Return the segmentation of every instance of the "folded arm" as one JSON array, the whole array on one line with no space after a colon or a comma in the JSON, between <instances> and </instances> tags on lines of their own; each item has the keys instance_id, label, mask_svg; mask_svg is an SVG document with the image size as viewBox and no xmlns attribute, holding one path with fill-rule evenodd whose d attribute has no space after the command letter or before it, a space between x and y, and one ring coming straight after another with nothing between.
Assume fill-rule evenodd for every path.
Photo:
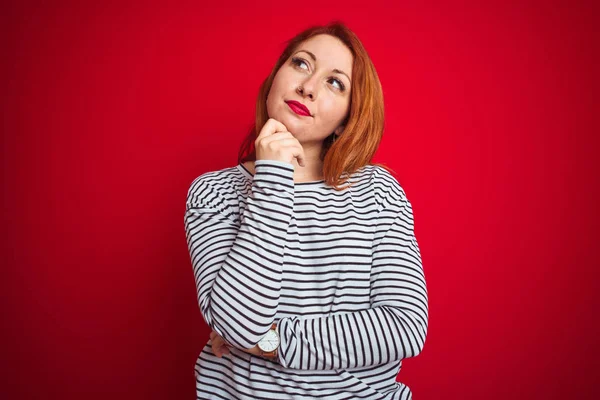
<instances>
[{"instance_id":1,"label":"folded arm","mask_svg":"<svg viewBox=\"0 0 600 400\"><path fill-rule=\"evenodd\" d=\"M427 289L418 245L414 234L412 208L407 199L400 204L393 204L381 211L374 245L371 275L371 307L360 311L337 313L315 318L287 317L278 321L281 343L278 360L284 367L311 370L341 369L377 365L416 356L422 351L426 338L428 319Z\"/></svg>"}]
</instances>

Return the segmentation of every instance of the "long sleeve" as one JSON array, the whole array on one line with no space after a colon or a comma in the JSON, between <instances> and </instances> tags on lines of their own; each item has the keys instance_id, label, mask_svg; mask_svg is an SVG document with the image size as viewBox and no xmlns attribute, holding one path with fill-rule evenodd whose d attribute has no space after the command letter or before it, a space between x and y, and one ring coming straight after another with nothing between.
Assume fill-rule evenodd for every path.
<instances>
[{"instance_id":1,"label":"long sleeve","mask_svg":"<svg viewBox=\"0 0 600 400\"><path fill-rule=\"evenodd\" d=\"M426 337L428 321L428 296L419 248L414 233L412 206L406 197L392 202L380 211L373 246L373 257L370 281L370 308L353 312L333 313L326 316L313 318L287 317L278 321L281 340L279 362L285 367L294 369L315 370L342 369L377 365L416 356L422 351Z\"/></svg>"},{"instance_id":2,"label":"long sleeve","mask_svg":"<svg viewBox=\"0 0 600 400\"><path fill-rule=\"evenodd\" d=\"M195 278L199 306L204 319L209 326L231 344L239 348L251 348L266 334L275 318L280 298L282 267L286 233L292 216L294 196L293 164L270 160L256 160L255 165L255 175L245 209L240 219L241 223L231 217L237 198L230 202L221 194L230 183L210 180L210 174L199 177L191 184L186 201L185 224L186 236Z\"/></svg>"}]
</instances>

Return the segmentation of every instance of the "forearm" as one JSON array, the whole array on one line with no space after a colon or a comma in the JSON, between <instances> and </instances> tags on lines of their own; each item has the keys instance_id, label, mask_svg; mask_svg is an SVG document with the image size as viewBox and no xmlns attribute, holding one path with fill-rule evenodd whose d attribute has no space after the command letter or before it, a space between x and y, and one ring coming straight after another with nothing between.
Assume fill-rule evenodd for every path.
<instances>
[{"instance_id":1,"label":"forearm","mask_svg":"<svg viewBox=\"0 0 600 400\"><path fill-rule=\"evenodd\" d=\"M282 365L287 368L311 370L343 369L382 364L415 356L422 350L426 335L426 310L416 312L388 306L382 306L354 312L333 314L323 317L306 319L297 317L291 318L282 318L279 323L279 330L281 342L279 360Z\"/></svg>"},{"instance_id":2,"label":"forearm","mask_svg":"<svg viewBox=\"0 0 600 400\"><path fill-rule=\"evenodd\" d=\"M233 226L231 221L217 221L225 219L220 215L211 214L205 210L198 213L197 218L189 221L189 240L197 283L199 302L204 319L211 328L234 346L242 349L253 347L269 328L277 312L281 286L282 262L285 244L284 238L291 219L293 204L293 165L275 162L257 162L252 192L247 199L246 208L241 216L240 227Z\"/></svg>"}]
</instances>

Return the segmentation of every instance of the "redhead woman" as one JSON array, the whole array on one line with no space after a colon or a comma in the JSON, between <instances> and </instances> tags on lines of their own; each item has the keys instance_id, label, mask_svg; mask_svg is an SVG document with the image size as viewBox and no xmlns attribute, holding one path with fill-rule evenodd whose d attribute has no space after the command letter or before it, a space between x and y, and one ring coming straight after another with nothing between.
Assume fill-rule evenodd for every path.
<instances>
[{"instance_id":1,"label":"redhead woman","mask_svg":"<svg viewBox=\"0 0 600 400\"><path fill-rule=\"evenodd\" d=\"M371 163L384 131L384 105L381 85L372 61L356 35L341 21L305 30L290 40L258 94L254 127L241 145L237 166L202 174L191 183L186 200L185 228L201 314L212 331L195 364L197 399L412 399L410 387L396 380L404 359L418 355L423 349L428 327L428 295L419 249L414 232L412 207L402 187L385 166Z\"/></svg>"}]
</instances>

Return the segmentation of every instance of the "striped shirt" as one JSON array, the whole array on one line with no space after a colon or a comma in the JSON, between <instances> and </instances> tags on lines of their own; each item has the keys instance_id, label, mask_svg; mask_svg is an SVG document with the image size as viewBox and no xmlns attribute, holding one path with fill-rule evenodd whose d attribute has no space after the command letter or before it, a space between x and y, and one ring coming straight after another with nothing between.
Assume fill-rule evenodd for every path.
<instances>
[{"instance_id":1,"label":"striped shirt","mask_svg":"<svg viewBox=\"0 0 600 400\"><path fill-rule=\"evenodd\" d=\"M412 392L408 386L396 380L404 359L418 355L423 350L428 324L428 296L419 248L414 233L412 207L398 181L382 167L367 164L349 177L352 186L338 192L323 181L294 183L294 164L271 160L256 160L254 175L241 164L201 175L192 182L188 190L184 223L201 314L207 324L233 346L230 353L220 358L214 355L210 339L200 353L195 366L197 399L412 399ZM278 359L268 359L238 350L254 347L270 328L277 321L280 340Z\"/></svg>"}]
</instances>

